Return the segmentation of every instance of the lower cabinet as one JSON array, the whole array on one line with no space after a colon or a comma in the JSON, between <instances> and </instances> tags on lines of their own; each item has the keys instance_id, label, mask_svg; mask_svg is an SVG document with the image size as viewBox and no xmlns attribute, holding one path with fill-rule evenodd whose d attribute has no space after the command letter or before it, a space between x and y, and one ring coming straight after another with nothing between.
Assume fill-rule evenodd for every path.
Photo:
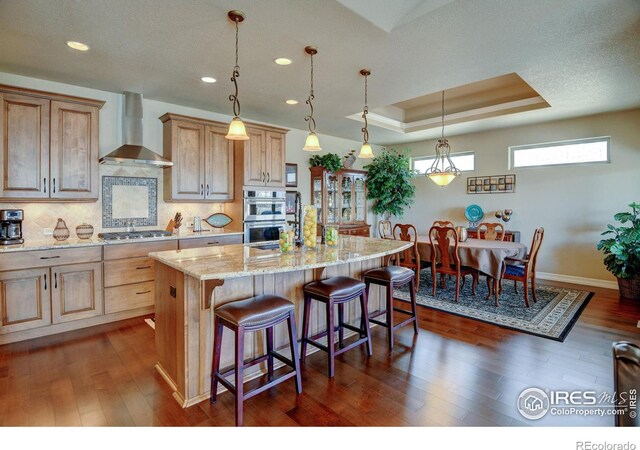
<instances>
[{"instance_id":1,"label":"lower cabinet","mask_svg":"<svg viewBox=\"0 0 640 450\"><path fill-rule=\"evenodd\" d=\"M0 334L4 334L19 331L50 325L51 321L50 292L50 280L49 267L36 269L18 270L6 272L0 272L0 305L1 311Z\"/></svg>"},{"instance_id":2,"label":"lower cabinet","mask_svg":"<svg viewBox=\"0 0 640 450\"><path fill-rule=\"evenodd\" d=\"M366 237L370 237L370 225L366 224L365 225L343 226L339 227L339 234L348 235L353 235Z\"/></svg>"},{"instance_id":3,"label":"lower cabinet","mask_svg":"<svg viewBox=\"0 0 640 450\"><path fill-rule=\"evenodd\" d=\"M72 265L51 267L51 300L52 322L56 324L105 314L102 290L102 263L87 263Z\"/></svg>"}]
</instances>

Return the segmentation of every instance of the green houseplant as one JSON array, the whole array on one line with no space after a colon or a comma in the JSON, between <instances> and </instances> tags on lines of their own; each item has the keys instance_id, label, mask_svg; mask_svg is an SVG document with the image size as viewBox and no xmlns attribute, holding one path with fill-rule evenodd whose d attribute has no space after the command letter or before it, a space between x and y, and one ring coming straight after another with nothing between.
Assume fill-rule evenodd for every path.
<instances>
[{"instance_id":1,"label":"green houseplant","mask_svg":"<svg viewBox=\"0 0 640 450\"><path fill-rule=\"evenodd\" d=\"M600 241L597 245L597 249L605 253L604 263L607 269L617 278L621 296L627 298L640 299L640 204L634 202L629 205L631 212L620 212L614 215L614 219L624 225L622 226L607 225L608 229L601 234L609 237Z\"/></svg>"},{"instance_id":2,"label":"green houseplant","mask_svg":"<svg viewBox=\"0 0 640 450\"><path fill-rule=\"evenodd\" d=\"M309 163L311 167L318 167L318 166L326 168L329 172L334 172L343 168L342 159L337 154L333 153L329 153L321 156L319 155L314 155L309 159Z\"/></svg>"},{"instance_id":3,"label":"green houseplant","mask_svg":"<svg viewBox=\"0 0 640 450\"><path fill-rule=\"evenodd\" d=\"M392 214L399 218L403 216L405 208L412 204L415 193L415 187L411 180L417 172L410 168L410 160L407 151L399 152L394 149L385 150L373 159L372 163L365 166L368 171L366 180L367 190L367 198L375 200L373 207L373 212L384 215L387 221Z\"/></svg>"}]
</instances>

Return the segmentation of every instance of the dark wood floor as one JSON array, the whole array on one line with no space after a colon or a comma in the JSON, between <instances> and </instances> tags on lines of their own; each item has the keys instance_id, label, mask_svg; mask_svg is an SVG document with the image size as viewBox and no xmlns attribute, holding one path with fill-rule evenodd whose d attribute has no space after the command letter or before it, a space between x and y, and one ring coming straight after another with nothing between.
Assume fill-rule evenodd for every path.
<instances>
[{"instance_id":1,"label":"dark wood floor","mask_svg":"<svg viewBox=\"0 0 640 450\"><path fill-rule=\"evenodd\" d=\"M640 303L618 300L617 292L585 287L597 293L565 341L561 343L438 312L420 307L420 334L415 337L410 326L396 332L396 349L391 353L386 349L384 329L374 329L374 357L367 358L364 349L355 349L338 357L335 379L327 379L324 353L311 355L303 372L303 394L296 397L293 382L280 385L245 402L245 424L259 426L425 426L614 425L611 417L547 417L535 423L521 417L515 407L516 398L524 388L534 386L545 388L613 390L611 343L618 340L639 340ZM174 401L167 385L155 370L154 331L140 318L49 337L0 346L0 426L233 426L233 397L228 393L221 394L215 406L206 401L184 410Z\"/></svg>"}]
</instances>

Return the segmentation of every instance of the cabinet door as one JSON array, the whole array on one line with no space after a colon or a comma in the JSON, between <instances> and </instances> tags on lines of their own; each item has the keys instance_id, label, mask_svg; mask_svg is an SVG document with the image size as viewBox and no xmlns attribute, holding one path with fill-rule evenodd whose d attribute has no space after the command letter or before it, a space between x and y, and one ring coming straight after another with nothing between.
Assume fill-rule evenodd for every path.
<instances>
[{"instance_id":1,"label":"cabinet door","mask_svg":"<svg viewBox=\"0 0 640 450\"><path fill-rule=\"evenodd\" d=\"M243 142L244 160L244 186L264 186L266 177L265 158L265 132L262 130L247 128L247 133L250 139Z\"/></svg>"},{"instance_id":2,"label":"cabinet door","mask_svg":"<svg viewBox=\"0 0 640 450\"><path fill-rule=\"evenodd\" d=\"M234 148L233 141L225 138L227 130L223 127L207 126L205 130L205 198L212 200L233 200L233 175L234 171L233 162L234 161L233 154Z\"/></svg>"},{"instance_id":3,"label":"cabinet door","mask_svg":"<svg viewBox=\"0 0 640 450\"><path fill-rule=\"evenodd\" d=\"M102 287L102 263L87 263L55 267L51 268L52 294L51 298L53 323L61 323L73 320L97 316L104 314Z\"/></svg>"},{"instance_id":4,"label":"cabinet door","mask_svg":"<svg viewBox=\"0 0 640 450\"><path fill-rule=\"evenodd\" d=\"M98 108L89 106L57 101L51 101L51 138L50 142L51 158L50 162L51 170L50 197L61 199L98 199L98 167L99 147L98 130Z\"/></svg>"},{"instance_id":5,"label":"cabinet door","mask_svg":"<svg viewBox=\"0 0 640 450\"><path fill-rule=\"evenodd\" d=\"M20 95L0 94L2 105L0 112L0 168L2 176L0 182L0 198L28 198L32 199L49 197L49 130L50 104L49 100Z\"/></svg>"},{"instance_id":6,"label":"cabinet door","mask_svg":"<svg viewBox=\"0 0 640 450\"><path fill-rule=\"evenodd\" d=\"M51 324L51 306L49 293L51 288L48 268L35 269L0 272L0 309L1 313L0 334L40 327Z\"/></svg>"},{"instance_id":7,"label":"cabinet door","mask_svg":"<svg viewBox=\"0 0 640 450\"><path fill-rule=\"evenodd\" d=\"M267 180L266 185L276 187L285 187L285 165L286 161L285 138L285 134L270 131L266 133L265 170L267 174Z\"/></svg>"},{"instance_id":8,"label":"cabinet door","mask_svg":"<svg viewBox=\"0 0 640 450\"><path fill-rule=\"evenodd\" d=\"M205 151L204 126L186 122L172 121L171 156L174 165L170 168L171 172L172 200L203 200L205 191Z\"/></svg>"}]
</instances>

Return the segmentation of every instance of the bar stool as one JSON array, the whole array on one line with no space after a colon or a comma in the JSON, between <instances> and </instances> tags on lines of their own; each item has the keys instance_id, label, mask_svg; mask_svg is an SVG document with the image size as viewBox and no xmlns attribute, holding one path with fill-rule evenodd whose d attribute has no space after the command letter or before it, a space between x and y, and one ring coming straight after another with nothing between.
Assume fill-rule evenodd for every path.
<instances>
[{"instance_id":1,"label":"bar stool","mask_svg":"<svg viewBox=\"0 0 640 450\"><path fill-rule=\"evenodd\" d=\"M282 297L273 295L261 295L252 298L231 302L215 309L214 326L215 337L212 366L210 403L215 403L217 399L217 386L219 382L235 395L235 410L236 426L243 426L243 402L273 386L295 376L296 391L299 395L302 391L300 368L298 358L297 338L294 303ZM252 332L266 330L267 353L247 362L244 361L244 342L245 332ZM266 360L268 369L268 383L244 393L243 382L244 369ZM235 356L234 367L222 373L219 372L223 327L227 327L235 333ZM284 321L287 320L289 337L291 349L291 360L273 350L274 341L273 334L274 326ZM294 369L278 378L273 379L274 363L274 357ZM224 378L235 372L235 384L231 383Z\"/></svg>"},{"instance_id":2,"label":"bar stool","mask_svg":"<svg viewBox=\"0 0 640 450\"><path fill-rule=\"evenodd\" d=\"M413 322L414 332L418 333L416 310L416 289L414 280L415 274L413 270L405 267L397 266L387 266L365 272L364 279L366 286L367 297L368 296L371 283L384 286L386 290L386 309L369 314L369 321L387 328L389 349L392 350L394 346L394 338L393 334L395 330L409 323ZM401 300L394 297L394 288L403 286L407 284L410 284L411 311L394 307L394 300ZM395 325L393 323L393 311L399 312L411 316ZM376 319L378 316L386 314L386 321L384 322Z\"/></svg>"},{"instance_id":3,"label":"bar stool","mask_svg":"<svg viewBox=\"0 0 640 450\"><path fill-rule=\"evenodd\" d=\"M372 356L372 346L370 336L368 315L366 286L362 281L348 277L339 276L309 283L304 288L304 301L303 330L301 350L301 361L305 363L307 344L310 344L328 353L328 376L333 378L335 371L334 357L366 342L368 356ZM318 300L326 305L326 330L309 338L309 331L311 300ZM344 322L344 304L359 297L362 313L361 328L357 328ZM344 328L357 332L360 338L351 344L344 346ZM338 325L335 327L334 310L334 305L338 305ZM335 350L334 333L338 330L339 350ZM326 335L327 337L327 346L323 345L315 340Z\"/></svg>"}]
</instances>

